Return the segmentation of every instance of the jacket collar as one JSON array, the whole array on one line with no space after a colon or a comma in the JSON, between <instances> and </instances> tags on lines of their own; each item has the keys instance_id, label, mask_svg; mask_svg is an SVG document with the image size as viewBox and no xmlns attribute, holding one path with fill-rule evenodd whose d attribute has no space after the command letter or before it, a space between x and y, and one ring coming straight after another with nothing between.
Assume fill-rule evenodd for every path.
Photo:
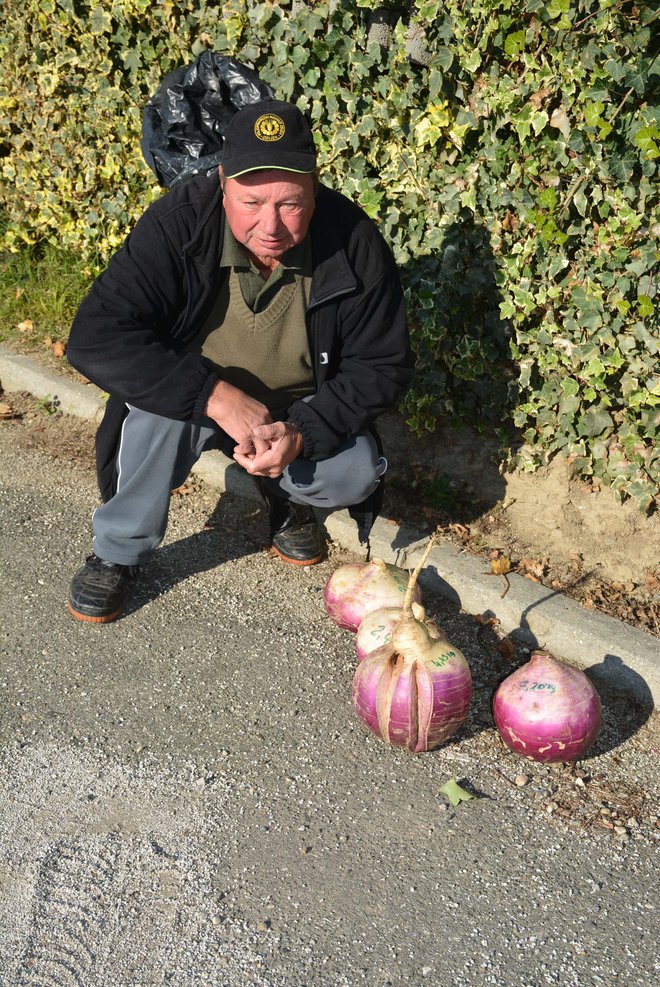
<instances>
[{"instance_id":1,"label":"jacket collar","mask_svg":"<svg viewBox=\"0 0 660 987\"><path fill-rule=\"evenodd\" d=\"M225 215L222 205L222 192L217 171L204 180L206 184L204 190L211 193L210 203L206 195L201 200L203 206L190 240L182 246L182 253L188 255L204 275L209 279L217 275L224 240L225 222ZM199 200L193 199L193 204Z\"/></svg>"},{"instance_id":2,"label":"jacket collar","mask_svg":"<svg viewBox=\"0 0 660 987\"><path fill-rule=\"evenodd\" d=\"M321 185L318 192L316 206L310 225L312 244L313 274L309 307L316 306L338 295L349 293L355 290L358 282L351 266L340 236L333 208L332 197L325 186Z\"/></svg>"}]
</instances>

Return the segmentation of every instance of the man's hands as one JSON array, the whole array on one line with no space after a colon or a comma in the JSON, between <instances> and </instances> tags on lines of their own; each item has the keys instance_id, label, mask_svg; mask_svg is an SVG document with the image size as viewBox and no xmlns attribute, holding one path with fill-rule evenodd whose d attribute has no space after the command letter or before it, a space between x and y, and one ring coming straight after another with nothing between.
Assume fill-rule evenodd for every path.
<instances>
[{"instance_id":1,"label":"man's hands","mask_svg":"<svg viewBox=\"0 0 660 987\"><path fill-rule=\"evenodd\" d=\"M218 426L235 440L237 444L235 450L244 455L252 455L266 451L268 447L266 440L253 437L254 428L273 422L268 409L262 403L250 397L243 391L224 381L219 381L215 386L208 400L204 413L216 422Z\"/></svg>"},{"instance_id":2,"label":"man's hands","mask_svg":"<svg viewBox=\"0 0 660 987\"><path fill-rule=\"evenodd\" d=\"M254 431L255 442L265 442L269 445L265 451L246 455L234 449L234 458L250 474L275 478L281 475L285 468L302 453L304 444L302 436L296 426L290 423L277 422L256 427Z\"/></svg>"},{"instance_id":3,"label":"man's hands","mask_svg":"<svg viewBox=\"0 0 660 987\"><path fill-rule=\"evenodd\" d=\"M292 423L273 422L267 407L225 381L219 381L214 388L206 405L205 414L216 422L218 426L235 440L234 458L249 474L276 478L295 459L302 454L304 445L301 433Z\"/></svg>"}]
</instances>

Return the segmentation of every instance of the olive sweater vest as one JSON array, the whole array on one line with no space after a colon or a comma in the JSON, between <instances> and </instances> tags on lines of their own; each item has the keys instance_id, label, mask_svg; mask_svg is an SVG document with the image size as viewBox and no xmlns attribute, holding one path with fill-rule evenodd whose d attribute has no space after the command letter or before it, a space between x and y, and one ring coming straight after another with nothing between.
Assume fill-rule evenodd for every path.
<instances>
[{"instance_id":1,"label":"olive sweater vest","mask_svg":"<svg viewBox=\"0 0 660 987\"><path fill-rule=\"evenodd\" d=\"M234 268L230 269L202 331L195 341L195 349L215 364L221 377L267 406L274 420L281 420L291 402L313 393L313 377L306 328L305 312L311 279L291 270L283 270L279 288L262 311L253 312L244 299L238 274Z\"/></svg>"}]
</instances>

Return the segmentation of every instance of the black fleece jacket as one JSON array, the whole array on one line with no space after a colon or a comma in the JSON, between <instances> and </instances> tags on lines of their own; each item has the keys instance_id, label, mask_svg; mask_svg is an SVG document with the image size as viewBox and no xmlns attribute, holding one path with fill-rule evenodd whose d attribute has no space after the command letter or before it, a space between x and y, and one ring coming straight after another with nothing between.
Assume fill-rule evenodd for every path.
<instances>
[{"instance_id":1,"label":"black fleece jacket","mask_svg":"<svg viewBox=\"0 0 660 987\"><path fill-rule=\"evenodd\" d=\"M204 323L225 272L219 268L225 219L218 176L196 178L164 195L147 209L78 309L69 338L67 357L73 366L111 395L105 422L96 441L99 458L111 460L126 402L151 413L179 420L200 420L209 396L221 373L206 357L183 350ZM327 457L348 437L363 429L394 404L413 376L403 294L393 256L372 221L343 195L321 185L310 227L313 274L306 321L316 389L310 402L294 401L286 416L300 427L304 440L304 456L316 461Z\"/></svg>"}]
</instances>

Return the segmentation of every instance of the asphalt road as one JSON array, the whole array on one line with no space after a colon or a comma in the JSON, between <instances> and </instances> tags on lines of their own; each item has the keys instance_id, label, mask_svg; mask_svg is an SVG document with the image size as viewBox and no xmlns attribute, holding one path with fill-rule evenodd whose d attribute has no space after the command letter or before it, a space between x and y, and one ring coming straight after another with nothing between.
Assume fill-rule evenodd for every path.
<instances>
[{"instance_id":1,"label":"asphalt road","mask_svg":"<svg viewBox=\"0 0 660 987\"><path fill-rule=\"evenodd\" d=\"M332 625L321 606L324 581L349 555L333 549L327 562L311 569L288 567L263 551L267 520L255 505L202 487L174 500L167 542L141 577L125 617L106 628L77 623L64 609L68 581L89 550L91 509L97 504L93 477L86 465L24 446L20 422L0 424L0 620L0 985L152 986L157 984L295 987L420 984L590 987L645 987L658 982L658 719L621 697L604 695L605 727L593 753L576 766L555 769L519 760L500 743L490 717L490 694L508 668L486 629L439 598L427 600L428 608L471 662L475 691L470 718L460 734L437 752L416 757L387 747L364 729L352 710L353 635ZM439 790L452 775L479 797L453 808Z\"/></svg>"}]
</instances>

